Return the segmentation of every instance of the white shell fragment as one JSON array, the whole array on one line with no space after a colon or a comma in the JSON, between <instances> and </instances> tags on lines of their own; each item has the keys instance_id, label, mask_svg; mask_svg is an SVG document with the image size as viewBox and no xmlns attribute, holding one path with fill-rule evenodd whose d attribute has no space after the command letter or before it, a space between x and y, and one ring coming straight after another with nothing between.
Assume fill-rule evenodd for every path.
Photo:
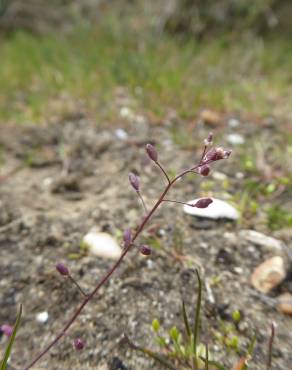
<instances>
[{"instance_id":1,"label":"white shell fragment","mask_svg":"<svg viewBox=\"0 0 292 370\"><path fill-rule=\"evenodd\" d=\"M285 279L286 275L283 258L279 256L275 256L267 260L258 266L254 271L251 277L251 282L254 287L259 291L263 293L267 293L269 292L278 285Z\"/></svg>"},{"instance_id":2,"label":"white shell fragment","mask_svg":"<svg viewBox=\"0 0 292 370\"><path fill-rule=\"evenodd\" d=\"M46 311L42 312L41 312L36 315L36 319L38 322L43 323L47 322L47 321L49 317L48 312Z\"/></svg>"},{"instance_id":3,"label":"white shell fragment","mask_svg":"<svg viewBox=\"0 0 292 370\"><path fill-rule=\"evenodd\" d=\"M118 259L120 256L122 251L120 247L112 236L106 233L102 232L91 231L85 235L83 239L83 243L88 247L89 252L97 256L107 259Z\"/></svg>"},{"instance_id":4,"label":"white shell fragment","mask_svg":"<svg viewBox=\"0 0 292 370\"><path fill-rule=\"evenodd\" d=\"M281 252L283 249L283 242L279 240L272 237L266 236L265 234L258 232L254 230L242 230L239 232L239 236L243 239L254 244L276 252Z\"/></svg>"},{"instance_id":5,"label":"white shell fragment","mask_svg":"<svg viewBox=\"0 0 292 370\"><path fill-rule=\"evenodd\" d=\"M213 202L206 208L200 208L192 207L185 205L183 207L184 212L191 215L203 218L216 219L225 219L236 220L239 218L239 214L237 210L232 206L224 201L218 199L212 198ZM187 203L193 204L197 202L200 198L188 201Z\"/></svg>"}]
</instances>

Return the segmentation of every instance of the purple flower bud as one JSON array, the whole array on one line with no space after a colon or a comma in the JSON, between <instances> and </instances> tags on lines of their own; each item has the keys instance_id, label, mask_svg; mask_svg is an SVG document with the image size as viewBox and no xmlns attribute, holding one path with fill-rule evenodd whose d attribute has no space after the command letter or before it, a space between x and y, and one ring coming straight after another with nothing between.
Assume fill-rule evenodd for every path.
<instances>
[{"instance_id":1,"label":"purple flower bud","mask_svg":"<svg viewBox=\"0 0 292 370\"><path fill-rule=\"evenodd\" d=\"M1 332L7 336L8 337L10 337L12 335L13 331L13 327L9 325L5 324L3 324L0 328Z\"/></svg>"},{"instance_id":2,"label":"purple flower bud","mask_svg":"<svg viewBox=\"0 0 292 370\"><path fill-rule=\"evenodd\" d=\"M227 150L221 147L217 147L219 148L214 148L208 151L205 156L203 162L210 161L215 161L228 158L230 156L231 152L231 150Z\"/></svg>"},{"instance_id":3,"label":"purple flower bud","mask_svg":"<svg viewBox=\"0 0 292 370\"><path fill-rule=\"evenodd\" d=\"M202 208L206 208L214 201L210 198L201 198L203 199L199 199L196 203L192 205L193 207Z\"/></svg>"},{"instance_id":4,"label":"purple flower bud","mask_svg":"<svg viewBox=\"0 0 292 370\"><path fill-rule=\"evenodd\" d=\"M210 171L210 167L207 165L202 165L204 166L200 166L198 169L198 173L202 175L203 176L208 176L208 175Z\"/></svg>"},{"instance_id":5,"label":"purple flower bud","mask_svg":"<svg viewBox=\"0 0 292 370\"><path fill-rule=\"evenodd\" d=\"M74 338L74 348L77 350L81 350L83 349L85 345L84 341L80 338L76 338L75 340Z\"/></svg>"},{"instance_id":6,"label":"purple flower bud","mask_svg":"<svg viewBox=\"0 0 292 370\"><path fill-rule=\"evenodd\" d=\"M125 247L129 246L132 240L132 235L131 228L130 230L129 228L125 230L123 236L124 245Z\"/></svg>"},{"instance_id":7,"label":"purple flower bud","mask_svg":"<svg viewBox=\"0 0 292 370\"><path fill-rule=\"evenodd\" d=\"M154 146L150 144L147 144L146 147L146 151L150 159L154 161L155 162L157 162L158 158L158 154Z\"/></svg>"},{"instance_id":8,"label":"purple flower bud","mask_svg":"<svg viewBox=\"0 0 292 370\"><path fill-rule=\"evenodd\" d=\"M149 246L147 245L142 245L138 248L140 248L141 255L142 254L147 256L151 254L152 252Z\"/></svg>"},{"instance_id":9,"label":"purple flower bud","mask_svg":"<svg viewBox=\"0 0 292 370\"><path fill-rule=\"evenodd\" d=\"M69 274L69 269L62 263L58 263L56 266L56 270L62 275L64 276L68 276Z\"/></svg>"},{"instance_id":10,"label":"purple flower bud","mask_svg":"<svg viewBox=\"0 0 292 370\"><path fill-rule=\"evenodd\" d=\"M208 136L204 141L204 145L207 146L211 145L213 141L213 134L211 133L210 132Z\"/></svg>"},{"instance_id":11,"label":"purple flower bud","mask_svg":"<svg viewBox=\"0 0 292 370\"><path fill-rule=\"evenodd\" d=\"M130 172L129 175L129 181L132 187L137 191L139 191L139 180L138 178L134 173Z\"/></svg>"}]
</instances>

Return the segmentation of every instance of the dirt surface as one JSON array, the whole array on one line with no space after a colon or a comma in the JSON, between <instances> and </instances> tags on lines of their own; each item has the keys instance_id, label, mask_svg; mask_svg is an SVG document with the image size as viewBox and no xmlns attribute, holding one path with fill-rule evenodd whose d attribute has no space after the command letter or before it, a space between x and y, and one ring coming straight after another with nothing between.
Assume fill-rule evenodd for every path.
<instances>
[{"instance_id":1,"label":"dirt surface","mask_svg":"<svg viewBox=\"0 0 292 370\"><path fill-rule=\"evenodd\" d=\"M200 154L199 144L207 131L201 124L186 133L194 137L194 142L183 147L174 142L171 127L175 123L151 124L146 121L127 125L128 140L117 139L115 128L98 128L82 117L60 124L52 124L47 127L2 126L0 140L2 155L0 186L0 323L13 323L20 303L24 306L23 318L9 369L23 369L25 364L48 343L82 300L77 290L56 273L54 266L59 261L65 262L84 289L88 292L113 263L91 255L80 247L82 238L93 226L118 238L125 228L136 226L142 216L142 211L134 193L128 184L127 172L133 171L140 175L145 202L151 203L163 188L163 179L145 157L144 144L149 141L158 144L161 161L173 172L195 163ZM291 291L292 286L289 277L274 291L268 295L255 292L250 283L250 276L255 267L275 253L240 239L238 233L242 226L233 222L199 220L183 213L181 206L164 205L156 214L140 239L157 246L150 257L145 258L133 249L110 282L86 308L67 335L34 369L72 369L127 370L162 369L150 360L129 349L122 339L124 331L137 343L155 348L155 343L150 326L152 319L158 318L166 330L175 324L182 329L181 301L184 297L189 313L193 310L197 289L197 284L194 269L199 267L204 283L201 341L210 343L210 351L230 369L240 357L214 339L214 331L219 331L231 321L231 312L240 310L243 318L238 335L241 343L240 348L244 350L256 330L258 338L251 369L265 369L269 322L277 322L277 334L273 354L273 370L289 370L292 362L292 322L290 317L276 311L274 298L282 292ZM172 192L172 198L185 201L197 197L196 189L202 178L184 178ZM227 175L231 185L230 193L237 193L240 181L236 176L236 159L232 158L227 162L222 162L216 167ZM76 353L71 342L77 336L85 339L86 348ZM274 234L288 245L290 234L288 229ZM49 317L46 323L36 321L36 314L47 310ZM243 129L247 135L252 135L254 127L246 125ZM255 221L250 219L248 227L258 229ZM269 136L269 129L261 128L262 134ZM5 341L3 336L0 345L2 351Z\"/></svg>"}]
</instances>

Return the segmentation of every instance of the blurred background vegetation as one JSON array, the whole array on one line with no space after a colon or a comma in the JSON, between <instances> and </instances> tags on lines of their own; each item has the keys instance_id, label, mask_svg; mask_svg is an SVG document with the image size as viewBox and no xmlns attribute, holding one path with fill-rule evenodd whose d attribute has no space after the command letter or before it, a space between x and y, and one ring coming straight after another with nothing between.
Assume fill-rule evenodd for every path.
<instances>
[{"instance_id":1,"label":"blurred background vegetation","mask_svg":"<svg viewBox=\"0 0 292 370\"><path fill-rule=\"evenodd\" d=\"M288 0L122 0L27 0L0 0L1 7L0 30L0 52L1 58L0 81L0 122L46 122L82 112L97 120L114 119L116 115L116 99L121 87L134 98L136 109L162 118L171 108L184 118L193 118L202 107L210 107L222 111L242 111L259 116L274 115L287 119L291 105L292 51L291 39L292 31L292 3Z\"/></svg>"}]
</instances>

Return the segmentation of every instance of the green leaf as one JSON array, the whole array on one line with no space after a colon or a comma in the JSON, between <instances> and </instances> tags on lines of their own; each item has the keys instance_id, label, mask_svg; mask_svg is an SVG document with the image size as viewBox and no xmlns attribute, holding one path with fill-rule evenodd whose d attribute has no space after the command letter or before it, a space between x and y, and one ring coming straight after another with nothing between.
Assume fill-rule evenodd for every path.
<instances>
[{"instance_id":1,"label":"green leaf","mask_svg":"<svg viewBox=\"0 0 292 370\"><path fill-rule=\"evenodd\" d=\"M163 356L146 348L137 347L137 351L138 350L152 358L168 369L171 370L178 370L176 367L166 360L167 359Z\"/></svg>"},{"instance_id":2,"label":"green leaf","mask_svg":"<svg viewBox=\"0 0 292 370\"><path fill-rule=\"evenodd\" d=\"M153 331L157 333L158 332L160 328L160 324L158 320L156 319L155 318L152 322L152 329L155 330Z\"/></svg>"},{"instance_id":3,"label":"green leaf","mask_svg":"<svg viewBox=\"0 0 292 370\"><path fill-rule=\"evenodd\" d=\"M184 301L182 301L182 311L183 317L186 333L189 339L191 336L191 331L187 315Z\"/></svg>"},{"instance_id":4,"label":"green leaf","mask_svg":"<svg viewBox=\"0 0 292 370\"><path fill-rule=\"evenodd\" d=\"M195 311L195 315L193 331L193 343L194 361L194 366L196 370L198 368L197 361L197 348L199 335L200 317L201 304L202 296L202 284L198 270L196 268L196 273L198 281L198 294L196 307Z\"/></svg>"},{"instance_id":5,"label":"green leaf","mask_svg":"<svg viewBox=\"0 0 292 370\"><path fill-rule=\"evenodd\" d=\"M208 346L207 343L205 347L206 351L206 357L205 366L205 370L209 370L209 353Z\"/></svg>"},{"instance_id":6,"label":"green leaf","mask_svg":"<svg viewBox=\"0 0 292 370\"><path fill-rule=\"evenodd\" d=\"M215 367L219 370L228 370L225 367L216 361L210 360L208 360L208 365L211 365ZM204 360L205 364L207 360L206 358L200 357L203 362Z\"/></svg>"},{"instance_id":7,"label":"green leaf","mask_svg":"<svg viewBox=\"0 0 292 370\"><path fill-rule=\"evenodd\" d=\"M253 354L254 348L256 341L257 338L256 335L255 333L251 341L247 350L247 354L249 354L251 356Z\"/></svg>"},{"instance_id":8,"label":"green leaf","mask_svg":"<svg viewBox=\"0 0 292 370\"><path fill-rule=\"evenodd\" d=\"M11 352L12 348L16 335L20 323L22 312L22 305L20 305L19 311L17 317L13 330L12 334L10 338L4 354L4 357L1 363L1 367L0 370L5 370L7 365L8 360Z\"/></svg>"},{"instance_id":9,"label":"green leaf","mask_svg":"<svg viewBox=\"0 0 292 370\"><path fill-rule=\"evenodd\" d=\"M174 341L177 342L180 334L177 328L178 327L173 326L169 331L170 338Z\"/></svg>"},{"instance_id":10,"label":"green leaf","mask_svg":"<svg viewBox=\"0 0 292 370\"><path fill-rule=\"evenodd\" d=\"M173 370L178 370L172 363L168 362L164 355L163 356L146 348L145 348L138 346L132 342L126 334L124 334L124 337L126 341L134 351L135 350L142 352L142 353L147 355L155 360L165 367L166 369Z\"/></svg>"}]
</instances>

